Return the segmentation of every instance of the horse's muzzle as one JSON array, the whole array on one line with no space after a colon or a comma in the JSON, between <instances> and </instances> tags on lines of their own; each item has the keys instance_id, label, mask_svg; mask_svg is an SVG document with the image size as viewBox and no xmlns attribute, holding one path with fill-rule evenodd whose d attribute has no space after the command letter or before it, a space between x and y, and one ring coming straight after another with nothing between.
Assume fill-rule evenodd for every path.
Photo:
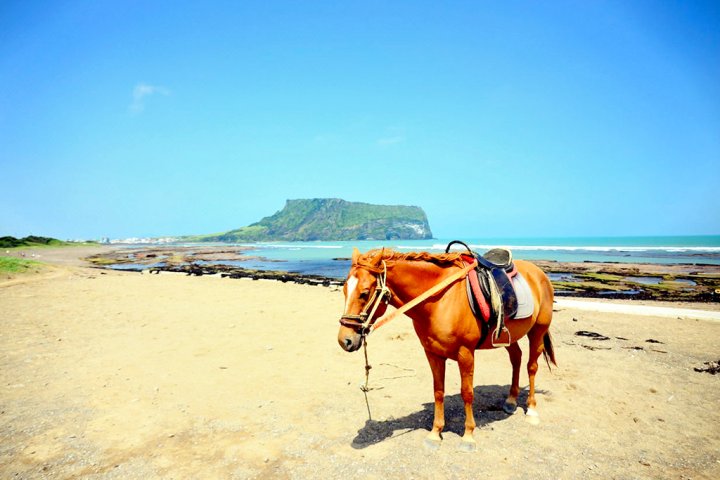
<instances>
[{"instance_id":1,"label":"horse's muzzle","mask_svg":"<svg viewBox=\"0 0 720 480\"><path fill-rule=\"evenodd\" d=\"M338 336L338 342L341 348L348 352L353 352L358 350L362 345L362 335L351 329L346 327L341 327Z\"/></svg>"}]
</instances>

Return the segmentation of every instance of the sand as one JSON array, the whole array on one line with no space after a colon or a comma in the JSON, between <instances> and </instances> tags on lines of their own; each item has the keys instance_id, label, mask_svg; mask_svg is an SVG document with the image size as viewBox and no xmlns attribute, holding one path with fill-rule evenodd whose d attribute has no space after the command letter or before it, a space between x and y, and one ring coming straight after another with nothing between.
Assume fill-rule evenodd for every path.
<instances>
[{"instance_id":1,"label":"sand","mask_svg":"<svg viewBox=\"0 0 720 480\"><path fill-rule=\"evenodd\" d=\"M643 304L637 304L637 302L606 302L594 300L583 299L582 300L558 297L555 302L558 307L564 307L582 310L588 310L598 312L615 313L625 315L633 315L663 317L671 317L690 320L695 319L711 320L720 322L720 311L716 310L708 310L708 307L714 307L714 304L698 304L692 305L693 308L680 307L683 304L667 305L652 305L658 302L646 302Z\"/></svg>"},{"instance_id":2,"label":"sand","mask_svg":"<svg viewBox=\"0 0 720 480\"><path fill-rule=\"evenodd\" d=\"M371 386L377 388L369 393L372 422L359 386L364 379L362 352L345 353L336 345L337 322L344 300L337 288L170 274L148 275L91 269L69 262L40 273L0 281L0 478L466 478L490 475L496 478L720 478L720 376L693 371L707 362L720 360L720 323L710 319L598 311L557 304L552 328L559 368L541 366L537 379L540 426L527 424L522 413L508 417L500 408L510 382L510 365L504 350L477 353L475 381L478 451L468 454L458 450L464 423L457 368L450 362L447 381L446 430L440 450L428 451L422 444L432 422L432 380L424 355L408 320L402 316L370 336ZM574 335L583 329L610 337L605 341ZM695 310L692 304L667 306ZM528 384L524 370L520 385Z\"/></svg>"}]
</instances>

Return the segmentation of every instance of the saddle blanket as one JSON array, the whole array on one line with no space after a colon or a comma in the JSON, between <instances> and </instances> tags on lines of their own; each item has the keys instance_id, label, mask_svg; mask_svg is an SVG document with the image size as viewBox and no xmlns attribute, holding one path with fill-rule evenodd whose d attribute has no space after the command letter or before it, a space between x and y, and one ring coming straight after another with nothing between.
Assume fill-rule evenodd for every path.
<instances>
[{"instance_id":1,"label":"saddle blanket","mask_svg":"<svg viewBox=\"0 0 720 480\"><path fill-rule=\"evenodd\" d=\"M528 284L524 277L514 268L509 276L517 303L517 308L514 315L506 319L523 318L531 316L534 310L534 300L532 293ZM467 290L467 294L471 309L477 318L483 318L486 322L490 317L490 306L489 301L482 292L479 283L474 276L476 272L472 272L468 275Z\"/></svg>"},{"instance_id":2,"label":"saddle blanket","mask_svg":"<svg viewBox=\"0 0 720 480\"><path fill-rule=\"evenodd\" d=\"M514 287L517 298L518 306L517 311L514 318L523 318L531 316L534 310L534 299L528 283L524 278L521 273L517 272L512 278L513 287Z\"/></svg>"}]
</instances>

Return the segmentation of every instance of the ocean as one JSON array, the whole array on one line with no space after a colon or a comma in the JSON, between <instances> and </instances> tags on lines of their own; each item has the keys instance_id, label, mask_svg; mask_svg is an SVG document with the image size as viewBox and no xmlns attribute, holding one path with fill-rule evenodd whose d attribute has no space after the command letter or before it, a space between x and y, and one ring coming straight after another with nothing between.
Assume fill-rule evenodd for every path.
<instances>
[{"instance_id":1,"label":"ocean","mask_svg":"<svg viewBox=\"0 0 720 480\"><path fill-rule=\"evenodd\" d=\"M553 260L561 262L600 262L678 264L703 264L720 265L720 235L707 236L605 237L541 238L458 238L476 251L482 252L495 247L506 247L512 249L514 258L529 260ZM262 257L262 259L237 262L224 262L251 269L266 270L276 270L319 275L335 278L345 278L349 269L351 252L355 246L362 252L376 248L389 248L402 252L416 251L443 252L450 239L433 239L429 240L305 242L273 242L237 244L254 248L248 255Z\"/></svg>"}]
</instances>

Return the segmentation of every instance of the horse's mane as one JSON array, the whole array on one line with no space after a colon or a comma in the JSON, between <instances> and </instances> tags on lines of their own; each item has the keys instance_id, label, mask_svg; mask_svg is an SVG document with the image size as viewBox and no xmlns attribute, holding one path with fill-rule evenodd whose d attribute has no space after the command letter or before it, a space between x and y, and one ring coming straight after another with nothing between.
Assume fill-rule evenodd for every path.
<instances>
[{"instance_id":1,"label":"horse's mane","mask_svg":"<svg viewBox=\"0 0 720 480\"><path fill-rule=\"evenodd\" d=\"M382 262L384 261L389 265L398 261L421 261L433 263L440 266L453 265L463 267L462 253L457 252L433 254L428 252L414 252L402 253L389 249L384 248L382 249L374 249L362 254L355 260L354 264L361 266L373 272L378 273L383 270Z\"/></svg>"}]
</instances>

